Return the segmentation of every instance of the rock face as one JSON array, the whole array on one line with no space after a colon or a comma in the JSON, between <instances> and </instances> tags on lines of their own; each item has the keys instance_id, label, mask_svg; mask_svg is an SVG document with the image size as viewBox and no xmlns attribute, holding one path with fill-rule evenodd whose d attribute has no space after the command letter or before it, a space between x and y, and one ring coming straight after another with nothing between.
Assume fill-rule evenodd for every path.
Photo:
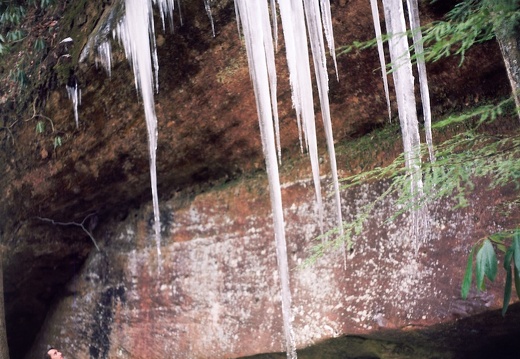
<instances>
[{"instance_id":1,"label":"rock face","mask_svg":"<svg viewBox=\"0 0 520 359\"><path fill-rule=\"evenodd\" d=\"M159 125L158 176L164 235L162 269L158 275L159 260L150 241L151 221L147 144L144 115L133 85L133 77L121 50L115 52L111 79L91 59L79 64L79 56L89 37L115 2L58 2L52 12L32 11L27 18L28 35L22 47L0 63L0 100L2 125L0 231L3 251L5 307L11 359L33 357L48 342L61 346L70 357L118 357L141 358L150 347L161 357L223 357L235 357L282 350L281 321L267 185L259 179L264 168L255 104L244 51L237 32L232 1L211 2L217 35L213 38L202 0L183 3L183 24L172 33L158 31L159 76L160 90L155 99ZM367 233L358 241L345 270L340 257L328 256L311 268L298 269L312 240L318 233L312 197L307 188L307 168L300 164L298 132L290 102L290 92L282 47L277 60L283 157L291 171L285 178L286 221L293 279L296 338L300 347L342 334L366 334L377 329L429 324L497 307L499 296L480 295L465 303L455 301L461 270L469 244L467 236L479 237L499 227L499 218L491 217L477 221L471 213L450 220L448 212L435 211L432 234L416 256L400 227L383 229L375 224L389 214L379 209ZM387 120L376 52L367 51L338 57L339 82L331 72L330 93L333 125L338 146L384 125ZM461 68L456 58L429 66L433 111L439 116L509 93L508 83L496 43L486 43L468 54ZM368 1L332 1L336 44L373 38ZM361 157L339 164L344 174L387 163L399 150L398 141L371 158ZM64 85L77 80L82 91L78 129ZM381 189L344 193L345 216L356 212L356 203L366 201ZM11 68L24 69L30 82L25 89L8 75ZM488 195L475 202L482 214L495 205ZM439 16L436 8L423 6L424 22ZM40 53L33 51L37 36L45 36L47 48ZM103 250L97 253L86 231L92 234ZM39 119L48 125L42 134L34 130ZM58 43L69 35L75 40L71 45ZM58 136L62 146L53 146Z\"/></svg>"},{"instance_id":2,"label":"rock face","mask_svg":"<svg viewBox=\"0 0 520 359\"><path fill-rule=\"evenodd\" d=\"M175 201L163 202L163 239L162 256L158 258L153 241L150 208L132 211L124 221L106 224L97 232L102 246L101 252L93 251L76 277L66 288L66 295L55 304L38 339L28 357L36 357L48 343L55 343L71 358L146 358L151 351L154 358L230 358L283 350L282 324L275 250L268 201L251 188L266 187L265 181L251 180L237 184L230 188L199 195L187 205L177 208ZM498 230L507 224L496 207L481 200L489 195L499 201L510 195L510 191L474 193L469 210L453 213L450 203L440 203L428 212L429 230L422 235L418 247L410 239L410 224L407 217L385 226L392 203L386 202L376 209L367 224L365 233L357 239L344 269L341 252L328 253L311 266L302 266L319 232L310 180L284 184L285 211L293 303L295 336L299 348L347 334L391 339L396 345L410 347L398 358L449 358L460 349L447 340L443 343L428 343L426 333L420 347L411 339L404 341L394 332L423 328L501 307L501 286L492 286L484 293L472 293L467 301L460 299L459 288L469 247L473 244L473 236ZM381 183L343 193L346 215L353 215L359 207L373 200L387 184ZM334 223L333 203L327 203L326 226L330 228ZM377 357L385 358L396 357L376 351ZM437 340L442 335L433 330L429 335Z\"/></svg>"}]
</instances>

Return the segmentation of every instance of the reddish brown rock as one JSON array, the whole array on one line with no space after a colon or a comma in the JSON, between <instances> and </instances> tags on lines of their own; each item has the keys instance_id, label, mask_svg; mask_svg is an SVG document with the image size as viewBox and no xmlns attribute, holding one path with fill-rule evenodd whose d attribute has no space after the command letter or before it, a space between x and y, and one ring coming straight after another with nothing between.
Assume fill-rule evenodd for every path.
<instances>
[{"instance_id":1,"label":"reddish brown rock","mask_svg":"<svg viewBox=\"0 0 520 359\"><path fill-rule=\"evenodd\" d=\"M68 295L57 303L30 355L35 355L48 343L57 343L68 355L77 358L144 358L152 351L154 358L231 358L283 350L282 326L276 258L269 203L249 189L267 186L263 180L249 180L227 188L196 196L190 203L175 210L176 201L162 202L163 240L160 274L150 219L152 210L148 207L130 213L126 220L119 223L107 223L97 232L103 251L91 253L84 267L67 287ZM405 218L385 226L392 204L386 201L374 211L363 234L357 238L344 268L341 253L327 253L312 266L302 267L319 232L310 180L284 184L285 210L294 317L294 331L299 348L348 334L385 339L412 348L398 358L434 358L459 350L451 344L444 346L427 342L407 333L501 307L501 284L490 285L485 293L472 292L468 301L460 299L460 285L469 248L477 235L496 231L507 225L496 206L482 202L483 196L492 196L498 201L508 198L510 192L475 192L468 210L450 211L451 204L443 202L431 207L428 216L430 226L421 233L419 248L410 239L410 222ZM384 184L359 187L343 194L346 218L380 193ZM333 226L334 214L327 210L326 228ZM441 337L444 333L439 329L428 335Z\"/></svg>"}]
</instances>

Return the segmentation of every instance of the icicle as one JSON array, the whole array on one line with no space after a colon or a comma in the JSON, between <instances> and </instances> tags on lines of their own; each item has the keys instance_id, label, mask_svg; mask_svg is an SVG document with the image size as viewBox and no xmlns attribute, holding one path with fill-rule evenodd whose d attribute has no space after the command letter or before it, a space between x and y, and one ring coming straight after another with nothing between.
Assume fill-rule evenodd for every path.
<instances>
[{"instance_id":1,"label":"icicle","mask_svg":"<svg viewBox=\"0 0 520 359\"><path fill-rule=\"evenodd\" d=\"M280 135L279 120L277 102L277 80L273 42L271 34L264 34L264 46L266 50L266 60L269 77L271 98L272 114L275 132L275 139L278 157L278 163L281 164L281 146ZM264 31L271 31L271 24L269 21L269 15L267 12L262 18ZM272 0L271 6L275 5ZM266 9L263 6L262 9Z\"/></svg>"},{"instance_id":2,"label":"icicle","mask_svg":"<svg viewBox=\"0 0 520 359\"><path fill-rule=\"evenodd\" d=\"M157 48L156 41L154 26L153 17L153 12L149 21L150 31L149 40L151 43L151 54L153 62L154 76L152 76L155 80L155 90L157 94L159 91L159 70L158 57L156 49ZM149 1L147 0L141 0L144 1Z\"/></svg>"},{"instance_id":3,"label":"icicle","mask_svg":"<svg viewBox=\"0 0 520 359\"><path fill-rule=\"evenodd\" d=\"M174 0L153 0L153 2L157 4L159 8L160 15L162 23L163 31L165 31L165 19L168 18L170 23L171 28L173 29L173 11L175 6L174 4Z\"/></svg>"},{"instance_id":4,"label":"icicle","mask_svg":"<svg viewBox=\"0 0 520 359\"><path fill-rule=\"evenodd\" d=\"M154 219L155 238L159 264L159 271L161 266L161 245L160 218L157 187L156 162L157 136L157 120L155 112L154 101L152 59L155 49L153 40L155 37L154 33L152 7L151 2L147 0L125 0L125 18L117 27L117 35L124 47L126 56L132 64L136 86L142 96L148 135L150 162L150 171Z\"/></svg>"},{"instance_id":5,"label":"icicle","mask_svg":"<svg viewBox=\"0 0 520 359\"><path fill-rule=\"evenodd\" d=\"M329 0L320 0L320 5L323 22L323 28L327 42L329 47L329 51L332 57L335 68L336 77L339 82L339 75L337 65L335 50L333 31L332 22L332 18L330 8L330 4Z\"/></svg>"},{"instance_id":6,"label":"icicle","mask_svg":"<svg viewBox=\"0 0 520 359\"><path fill-rule=\"evenodd\" d=\"M293 104L297 115L297 119L301 119L304 136L311 163L312 170L319 216L320 229L323 231L323 210L321 194L321 186L319 174L319 165L316 134L313 100L310 67L308 59L307 40L303 5L301 0L278 0L279 7L286 47L286 53L289 70Z\"/></svg>"},{"instance_id":7,"label":"icicle","mask_svg":"<svg viewBox=\"0 0 520 359\"><path fill-rule=\"evenodd\" d=\"M386 66L382 37L377 0L370 0L374 26L376 37L379 57L382 74L383 84L384 82L384 88L387 104L389 120L391 123L391 107L389 93L388 81L386 71Z\"/></svg>"},{"instance_id":8,"label":"icicle","mask_svg":"<svg viewBox=\"0 0 520 359\"><path fill-rule=\"evenodd\" d=\"M183 20L181 6L180 0L177 0L178 8L179 17L180 21L180 25L183 26Z\"/></svg>"},{"instance_id":9,"label":"icicle","mask_svg":"<svg viewBox=\"0 0 520 359\"><path fill-rule=\"evenodd\" d=\"M385 11L385 16L389 38L389 44L397 102L403 140L405 160L405 165L409 170L411 181L411 192L412 198L418 199L422 194L422 183L420 149L420 140L418 124L414 91L414 82L408 42L406 35L406 29L403 5L401 0L383 0ZM413 223L412 232L412 241L414 242L416 251L419 245L418 241L419 225L424 222L421 213L412 210L411 213Z\"/></svg>"},{"instance_id":10,"label":"icicle","mask_svg":"<svg viewBox=\"0 0 520 359\"><path fill-rule=\"evenodd\" d=\"M403 135L406 164L410 169L412 164L411 159L415 157L412 151L417 151L419 147L420 143L414 91L414 80L407 38L403 7L400 0L383 0L385 8L385 17L388 29L390 50L396 94L400 119Z\"/></svg>"},{"instance_id":11,"label":"icicle","mask_svg":"<svg viewBox=\"0 0 520 359\"><path fill-rule=\"evenodd\" d=\"M72 100L73 105L76 128L80 127L79 126L79 123L78 106L81 105L81 90L78 90L78 84L75 80L73 86L66 85L67 95L68 93L68 98Z\"/></svg>"},{"instance_id":12,"label":"icicle","mask_svg":"<svg viewBox=\"0 0 520 359\"><path fill-rule=\"evenodd\" d=\"M421 98L424 117L425 133L426 141L429 153L430 162L435 162L435 158L431 128L431 111L429 89L424 55L422 35L420 27L420 20L417 0L407 0L409 17L411 30L413 34L413 40L415 52L417 59L417 65L419 77Z\"/></svg>"},{"instance_id":13,"label":"icicle","mask_svg":"<svg viewBox=\"0 0 520 359\"><path fill-rule=\"evenodd\" d=\"M111 45L109 40L103 42L98 46L97 51L98 56L95 61L97 67L99 63L105 70L110 79L111 75L111 55L112 57L111 50Z\"/></svg>"},{"instance_id":14,"label":"icicle","mask_svg":"<svg viewBox=\"0 0 520 359\"><path fill-rule=\"evenodd\" d=\"M272 205L278 266L281 283L282 308L287 355L289 359L297 358L292 322L291 305L291 295L289 281L289 274L286 245L282 202L277 161L274 130L272 116L271 91L273 91L270 68L270 63L274 56L270 26L266 28L269 24L267 4L262 0L235 0L236 7L242 24L248 58L250 73L253 83L263 146L269 180L270 195Z\"/></svg>"},{"instance_id":15,"label":"icicle","mask_svg":"<svg viewBox=\"0 0 520 359\"><path fill-rule=\"evenodd\" d=\"M214 38L215 36L215 30L214 23L211 10L210 1L212 0L204 0L205 9L208 16L210 20L211 24L212 32Z\"/></svg>"},{"instance_id":16,"label":"icicle","mask_svg":"<svg viewBox=\"0 0 520 359\"><path fill-rule=\"evenodd\" d=\"M275 0L270 0L271 12L272 21L273 35L275 42L275 46L276 52L278 49L278 26L276 10L276 5Z\"/></svg>"},{"instance_id":17,"label":"icicle","mask_svg":"<svg viewBox=\"0 0 520 359\"><path fill-rule=\"evenodd\" d=\"M305 12L313 57L316 78L319 95L322 114L331 165L331 169L336 203L337 221L337 225L339 229L339 235L343 237L343 225L341 209L341 204L335 152L328 94L329 89L328 84L328 76L326 62L325 46L321 29L321 25L320 10L316 1L312 0L304 0L305 6ZM344 266L346 269L346 251L343 243L342 247L344 258Z\"/></svg>"},{"instance_id":18,"label":"icicle","mask_svg":"<svg viewBox=\"0 0 520 359\"><path fill-rule=\"evenodd\" d=\"M236 20L237 24L237 28L239 36L240 37L241 37L240 24L240 18L238 5L237 1L234 1L235 13Z\"/></svg>"}]
</instances>

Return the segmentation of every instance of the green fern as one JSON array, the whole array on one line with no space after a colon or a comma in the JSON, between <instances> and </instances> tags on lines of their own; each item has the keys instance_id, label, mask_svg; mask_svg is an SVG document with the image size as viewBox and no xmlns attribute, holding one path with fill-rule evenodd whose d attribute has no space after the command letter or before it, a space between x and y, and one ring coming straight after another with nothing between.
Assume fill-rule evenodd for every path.
<instances>
[{"instance_id":1,"label":"green fern","mask_svg":"<svg viewBox=\"0 0 520 359\"><path fill-rule=\"evenodd\" d=\"M18 67L13 71L12 69L10 72L10 76L13 81L14 81L22 88L26 87L29 82L29 80L25 71Z\"/></svg>"},{"instance_id":2,"label":"green fern","mask_svg":"<svg viewBox=\"0 0 520 359\"><path fill-rule=\"evenodd\" d=\"M464 60L466 52L474 45L490 40L495 37L495 32L499 29L509 32L513 31L520 21L519 5L517 1L503 0L465 0L456 5L453 10L448 13L443 21L435 21L424 26L420 29L422 33L424 53L416 55L412 46L410 52L414 61L420 58L428 62L434 62L446 57L455 55L461 57L461 65ZM348 45L339 48L338 55L345 54L357 50L363 50L377 46L377 39L372 39L362 42L356 41ZM392 36L405 36L412 37L412 31L401 34L395 34ZM386 35L381 38L385 43L390 37ZM390 63L388 69L392 68Z\"/></svg>"}]
</instances>

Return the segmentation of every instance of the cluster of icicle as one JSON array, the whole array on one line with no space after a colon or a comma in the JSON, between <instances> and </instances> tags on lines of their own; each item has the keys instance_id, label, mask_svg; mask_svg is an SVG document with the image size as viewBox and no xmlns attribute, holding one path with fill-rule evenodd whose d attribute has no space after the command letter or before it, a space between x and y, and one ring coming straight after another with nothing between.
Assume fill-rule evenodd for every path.
<instances>
[{"instance_id":1,"label":"cluster of icicle","mask_svg":"<svg viewBox=\"0 0 520 359\"><path fill-rule=\"evenodd\" d=\"M328 81L325 42L336 66L329 0L279 0L278 5L284 36L291 83L293 104L296 112L302 150L304 146L310 156L316 196L320 227L323 231L323 212L310 63L307 43L310 42L313 62L330 159L336 202L337 224L342 232L341 208L328 96ZM277 26L276 3L272 0L269 5L266 0L234 0L240 32L240 23L243 30L250 69L257 105L261 136L269 180L278 265L281 282L282 309L288 358L297 358L292 326L291 299L283 213L278 166L281 162L281 155L276 90L275 48L277 43ZM125 0L123 14L112 31L113 35L123 45L126 56L132 64L136 87L142 98L147 126L150 157L150 171L153 202L156 245L160 264L161 241L156 169L157 125L154 103L154 90L158 92L158 64L156 50L152 3L150 0ZM111 50L110 40L96 41L96 62L102 65L110 76ZM156 0L164 27L166 19L173 21L174 0ZM213 34L215 33L209 0L204 0L205 9L210 18ZM105 38L110 26L99 30Z\"/></svg>"},{"instance_id":2,"label":"cluster of icicle","mask_svg":"<svg viewBox=\"0 0 520 359\"><path fill-rule=\"evenodd\" d=\"M402 134L406 168L410 171L412 198L419 198L422 194L422 183L419 126L414 90L414 80L403 5L402 0L382 0L387 31L390 57L392 64L392 72ZM420 29L419 13L417 0L407 0L410 29L412 35L419 77L421 99L423 110L426 142L431 162L435 161L431 129L431 110L426 70L423 55L422 35ZM378 45L379 57L382 70L389 115L391 117L390 104L386 71L377 0L370 0ZM418 251L419 241L419 233L425 228L420 228L425 222L423 210L418 211L412 211L412 238L415 243L415 250Z\"/></svg>"},{"instance_id":3,"label":"cluster of icicle","mask_svg":"<svg viewBox=\"0 0 520 359\"><path fill-rule=\"evenodd\" d=\"M320 227L323 231L323 213L310 60L312 60L331 165L331 170L336 203L337 223L341 235L343 234L341 206L328 94L328 80L325 42L337 71L329 0L277 0L278 10L281 18L291 85L293 105L296 113L301 145L309 154L316 196ZM282 306L287 358L297 358L296 347L292 326L291 299L282 202L278 166L281 162L281 157L276 88L275 50L278 44L276 0L234 0L239 31L244 35L248 60L256 101L262 141L269 181L278 265L281 282ZM113 36L122 43L127 57L132 64L136 87L142 98L147 126L150 157L150 169L154 216L154 227L159 264L161 255L161 241L156 169L157 125L154 103L154 90L158 91L158 66L153 18L152 0L124 0L124 13L113 31ZM383 0L392 66L407 165L415 179L414 191L421 192L420 159L418 152L420 141L413 85L413 77L407 37L402 0ZM431 160L434 160L431 139L429 97L424 61L418 60L421 89L421 94L427 132L426 136ZM422 53L417 0L407 0L416 54ZM97 44L97 59L110 75L111 59L111 42L107 40ZM371 0L381 65L384 72L385 66L377 0ZM154 0L160 11L163 27L167 18L172 23L175 0ZM211 13L210 0L204 0L205 8L211 21L213 36L215 31ZM382 73L390 117L390 104L386 74ZM312 50L309 57L308 42Z\"/></svg>"},{"instance_id":4,"label":"cluster of icicle","mask_svg":"<svg viewBox=\"0 0 520 359\"><path fill-rule=\"evenodd\" d=\"M316 195L320 226L322 227L323 215L316 132L311 73L307 43L310 43L323 120L331 162L331 167L336 199L338 227L342 230L341 206L340 200L328 96L328 78L326 64L326 52L324 34L335 63L330 6L328 0L317 1L313 0L279 0L278 4L285 42L287 61L289 69L293 104L296 114L301 139L303 134L306 149L309 153ZM235 0L237 19L241 23L244 35L250 72L254 88L264 153L268 174L277 252L278 268L280 274L282 293L282 309L286 342L287 358L297 358L294 336L292 328L291 300L281 193L277 164L281 163L280 138L277 109L276 90L275 48L272 31L276 40L277 19L274 0L270 2L272 25L270 19L268 4L265 0Z\"/></svg>"},{"instance_id":5,"label":"cluster of icicle","mask_svg":"<svg viewBox=\"0 0 520 359\"><path fill-rule=\"evenodd\" d=\"M417 150L420 143L417 115L414 91L414 78L412 72L412 65L407 35L406 21L404 15L403 1L399 0L382 0L387 31L391 61L400 121L402 129L404 149L406 154L406 164L409 168L413 157L413 151ZM431 161L434 161L431 127L431 116L430 101L427 77L423 55L422 35L420 29L419 13L417 0L407 0L410 28L413 35L413 42L416 55L425 125L427 144ZM382 72L389 116L391 118L390 103L385 61L377 0L370 0Z\"/></svg>"}]
</instances>

